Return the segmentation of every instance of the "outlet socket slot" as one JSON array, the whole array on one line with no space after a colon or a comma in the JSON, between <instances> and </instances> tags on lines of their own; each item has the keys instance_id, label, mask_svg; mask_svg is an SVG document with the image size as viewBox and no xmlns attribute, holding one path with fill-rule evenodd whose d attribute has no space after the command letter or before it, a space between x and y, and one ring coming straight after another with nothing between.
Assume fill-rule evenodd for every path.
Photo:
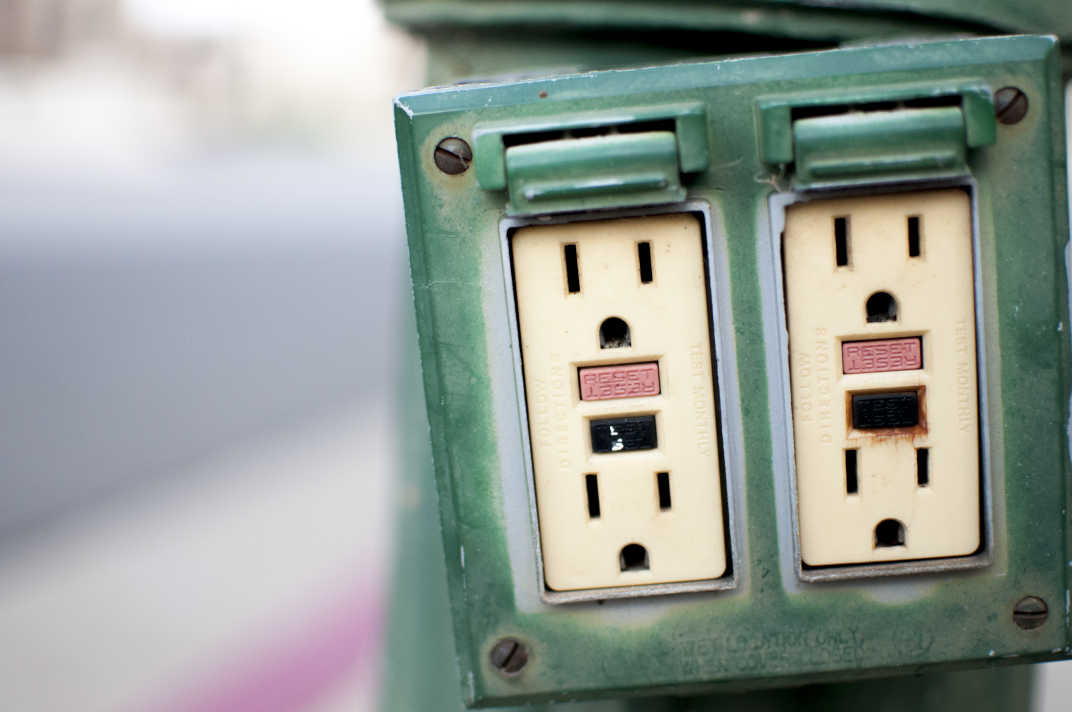
<instances>
[{"instance_id":1,"label":"outlet socket slot","mask_svg":"<svg viewBox=\"0 0 1072 712\"><path fill-rule=\"evenodd\" d=\"M765 251L771 260L772 317L777 319L774 330L768 329L768 348L778 349L767 362L778 366L771 373L772 429L784 434L784 461L777 477L787 494L794 569L800 582L813 583L852 579L915 575L982 568L992 564L994 544L991 459L991 433L989 425L986 382L988 373L984 325L980 246L975 182L969 178L818 191L777 193L769 198L770 242ZM979 465L979 501L980 545L974 553L962 556L885 561L870 563L809 566L801 556L799 501L788 352L789 354L782 243L787 209L795 204L843 198L857 198L946 189L950 188L966 191L970 204L972 237L971 242L973 283ZM906 219L905 258L913 259L927 254L925 226L920 215L908 215ZM900 520L887 519L875 526L874 541L877 549L900 546L911 533ZM856 496L860 487L858 470L866 454L854 449L844 451L844 490L847 497ZM914 448L915 486L922 489L930 486L936 476L928 446ZM844 230L846 263L851 270L852 248L852 220L846 220L841 230L834 228L835 244L839 231ZM926 427L926 393L919 393L920 423L909 430ZM891 342L916 338L918 333L893 332L884 337ZM838 268L846 268L840 264L842 245L834 244L832 250ZM870 337L843 335L841 343L860 342ZM846 404L847 412L852 413L851 394ZM921 347L920 366L926 350ZM846 427L852 430L851 414ZM861 311L867 314L866 306L861 304Z\"/></svg>"},{"instance_id":2,"label":"outlet socket slot","mask_svg":"<svg viewBox=\"0 0 1072 712\"><path fill-rule=\"evenodd\" d=\"M710 204L700 201L689 201L675 205L529 218L506 218L499 223L504 275L507 288L515 382L522 437L522 448L529 500L529 514L535 541L533 567L538 578L540 597L545 603L560 604L707 592L732 591L740 586L743 573L741 545L746 541L738 511L745 507L740 476L743 465L742 429L732 328L722 329L721 323L731 323L727 237L719 224L713 223ZM525 381L514 282L511 240L513 233L524 227L678 214L687 213L697 217L700 225L705 275L717 429L717 455L720 468L723 533L726 551L726 570L720 577L712 579L560 591L548 587L545 577L525 387ZM674 516L676 506L673 489L674 472L653 471L654 516ZM637 278L640 285L650 284L646 277L659 274L658 257L649 253L646 267L641 240L635 247ZM635 362L635 357L608 348L603 364L608 366ZM598 488L599 478L584 481L582 489L587 497L592 487ZM629 571L642 570L633 566L639 559L631 549ZM621 457L616 452L598 455L602 458ZM642 547L644 542L631 542Z\"/></svg>"}]
</instances>

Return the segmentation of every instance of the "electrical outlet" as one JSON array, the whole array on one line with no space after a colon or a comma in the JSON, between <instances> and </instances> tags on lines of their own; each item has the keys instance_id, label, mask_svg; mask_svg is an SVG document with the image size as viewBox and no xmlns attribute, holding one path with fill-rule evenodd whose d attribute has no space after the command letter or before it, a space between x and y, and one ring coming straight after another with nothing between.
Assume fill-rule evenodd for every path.
<instances>
[{"instance_id":1,"label":"electrical outlet","mask_svg":"<svg viewBox=\"0 0 1072 712\"><path fill-rule=\"evenodd\" d=\"M806 565L823 566L972 555L980 546L980 472L971 198L964 190L949 189L797 203L786 208L783 255L801 558Z\"/></svg>"},{"instance_id":2,"label":"electrical outlet","mask_svg":"<svg viewBox=\"0 0 1072 712\"><path fill-rule=\"evenodd\" d=\"M549 589L560 591L718 579L727 569L705 259L700 221L690 213L518 228L510 239L544 576Z\"/></svg>"},{"instance_id":3,"label":"electrical outlet","mask_svg":"<svg viewBox=\"0 0 1072 712\"><path fill-rule=\"evenodd\" d=\"M488 707L625 696L707 694L713 689L754 690L912 671L924 672L1069 657L1070 635L1063 612L1069 589L1069 405L1068 216L1060 45L1051 37L1005 37L898 44L444 87L400 97L395 110L422 378L405 382L425 396L434 472L403 512L410 575L395 588L417 600L398 612L400 639L427 646L448 635L457 654L435 647L430 665L456 658L465 704ZM422 421L404 429L408 452L418 452ZM417 459L406 468L417 484L433 465ZM453 626L430 625L429 614L448 610ZM427 599L441 577L451 602ZM443 557L426 555L437 528Z\"/></svg>"}]
</instances>

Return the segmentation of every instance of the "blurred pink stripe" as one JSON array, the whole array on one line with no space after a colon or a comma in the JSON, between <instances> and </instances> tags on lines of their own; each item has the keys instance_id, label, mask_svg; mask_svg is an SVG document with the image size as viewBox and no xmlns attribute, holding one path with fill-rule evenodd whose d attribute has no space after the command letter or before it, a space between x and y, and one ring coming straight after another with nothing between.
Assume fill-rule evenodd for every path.
<instances>
[{"instance_id":1,"label":"blurred pink stripe","mask_svg":"<svg viewBox=\"0 0 1072 712\"><path fill-rule=\"evenodd\" d=\"M380 597L363 588L351 593L340 602L313 615L311 625L294 633L294 621L281 622L279 628L292 631L276 641L250 649L242 660L226 667L219 676L174 695L168 700L140 708L145 712L290 712L306 709L365 671L379 643L384 611Z\"/></svg>"}]
</instances>

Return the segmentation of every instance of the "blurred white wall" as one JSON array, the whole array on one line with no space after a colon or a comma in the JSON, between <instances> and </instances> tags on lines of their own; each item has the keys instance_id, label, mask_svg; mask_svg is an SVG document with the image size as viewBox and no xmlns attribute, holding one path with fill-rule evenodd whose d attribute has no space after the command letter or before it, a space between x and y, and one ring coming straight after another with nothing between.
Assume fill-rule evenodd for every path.
<instances>
[{"instance_id":1,"label":"blurred white wall","mask_svg":"<svg viewBox=\"0 0 1072 712\"><path fill-rule=\"evenodd\" d=\"M366 709L372 704L390 546L393 363L402 340L395 326L405 298L401 209L391 123L393 95L420 86L425 60L419 43L385 25L372 1L176 3L163 0L0 0L0 234L0 318L6 327L0 379L0 627L9 643L0 652L1 707L22 710Z\"/></svg>"}]
</instances>

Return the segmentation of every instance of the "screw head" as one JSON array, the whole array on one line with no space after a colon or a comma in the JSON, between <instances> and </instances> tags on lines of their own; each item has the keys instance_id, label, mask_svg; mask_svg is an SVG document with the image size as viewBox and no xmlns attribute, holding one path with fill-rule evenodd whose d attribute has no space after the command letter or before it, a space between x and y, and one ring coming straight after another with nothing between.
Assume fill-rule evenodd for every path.
<instances>
[{"instance_id":1,"label":"screw head","mask_svg":"<svg viewBox=\"0 0 1072 712\"><path fill-rule=\"evenodd\" d=\"M506 637L498 641L490 652L489 656L492 667L508 678L518 675L527 664L529 659L529 653L526 645L515 638Z\"/></svg>"},{"instance_id":2,"label":"screw head","mask_svg":"<svg viewBox=\"0 0 1072 712\"><path fill-rule=\"evenodd\" d=\"M1032 630L1038 628L1044 624L1048 617L1048 607L1044 600L1035 596L1026 596L1016 603L1013 610L1013 619L1017 626L1025 630Z\"/></svg>"},{"instance_id":3,"label":"screw head","mask_svg":"<svg viewBox=\"0 0 1072 712\"><path fill-rule=\"evenodd\" d=\"M437 145L434 152L434 161L439 170L448 175L456 175L466 172L472 160L472 151L468 143L458 137L449 137L440 141Z\"/></svg>"},{"instance_id":4,"label":"screw head","mask_svg":"<svg viewBox=\"0 0 1072 712\"><path fill-rule=\"evenodd\" d=\"M1010 125L1018 123L1026 116L1029 106L1028 98L1024 92L1017 87L1010 86L998 90L994 96L995 116L1000 123Z\"/></svg>"}]
</instances>

